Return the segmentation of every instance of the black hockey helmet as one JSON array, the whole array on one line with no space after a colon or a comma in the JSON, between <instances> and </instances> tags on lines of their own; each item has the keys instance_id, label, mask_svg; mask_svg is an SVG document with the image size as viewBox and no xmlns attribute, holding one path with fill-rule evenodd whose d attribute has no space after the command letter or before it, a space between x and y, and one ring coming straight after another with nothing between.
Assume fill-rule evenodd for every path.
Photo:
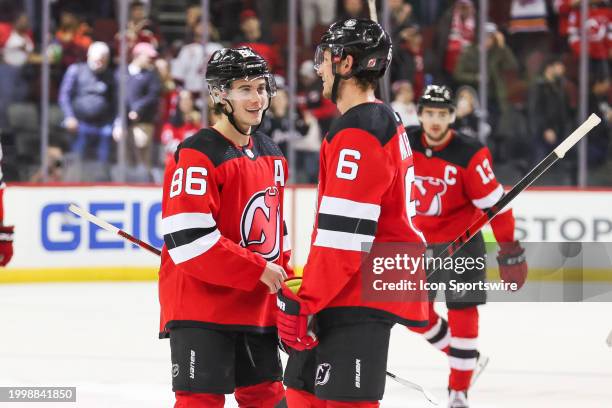
<instances>
[{"instance_id":1,"label":"black hockey helmet","mask_svg":"<svg viewBox=\"0 0 612 408\"><path fill-rule=\"evenodd\" d=\"M452 92L447 86L441 85L428 85L418 101L417 110L419 114L422 112L423 107L445 108L449 109L450 113L454 113L455 109Z\"/></svg>"},{"instance_id":2,"label":"black hockey helmet","mask_svg":"<svg viewBox=\"0 0 612 408\"><path fill-rule=\"evenodd\" d=\"M390 64L392 55L392 43L389 34L377 23L368 19L356 19L350 18L333 23L322 36L315 55L315 70L318 70L324 59L324 53L328 49L331 53L333 73L335 77L332 93L332 101L336 102L337 90L340 79L348 79L354 76L358 77L371 76L375 78L382 77ZM337 73L337 64L348 55L352 55L355 61L349 74L342 76Z\"/></svg>"},{"instance_id":3,"label":"black hockey helmet","mask_svg":"<svg viewBox=\"0 0 612 408\"><path fill-rule=\"evenodd\" d=\"M253 79L261 77L265 78L270 96L274 96L276 92L276 85L274 79L269 70L267 62L262 57L249 47L241 47L237 48L225 48L215 51L211 56L207 64L206 79L212 96L215 88L221 89L229 88L232 81L239 79Z\"/></svg>"},{"instance_id":4,"label":"black hockey helmet","mask_svg":"<svg viewBox=\"0 0 612 408\"><path fill-rule=\"evenodd\" d=\"M268 65L264 58L248 47L240 47L238 48L225 48L215 51L211 56L207 64L206 79L211 97L216 105L220 104L223 100L232 107L232 112L223 108L223 113L228 116L229 120L232 124L239 132L247 135L253 133L253 128L250 133L246 133L238 127L235 121L233 111L233 107L229 99L229 95L232 82L239 79L252 80L261 78L265 79L268 101L267 105L264 109L263 116L270 105L270 99L276 95L277 88L274 76L270 73Z\"/></svg>"}]
</instances>

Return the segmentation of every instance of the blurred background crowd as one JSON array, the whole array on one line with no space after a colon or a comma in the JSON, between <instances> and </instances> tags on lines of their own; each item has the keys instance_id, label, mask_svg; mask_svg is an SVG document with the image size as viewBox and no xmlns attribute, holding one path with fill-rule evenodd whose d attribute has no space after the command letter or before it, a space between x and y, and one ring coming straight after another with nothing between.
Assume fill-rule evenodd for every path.
<instances>
[{"instance_id":1,"label":"blurred background crowd","mask_svg":"<svg viewBox=\"0 0 612 408\"><path fill-rule=\"evenodd\" d=\"M295 103L291 103L287 86L289 41L288 1L260 0L211 0L204 14L199 0L129 1L126 30L120 30L119 0L50 0L50 29L42 28L43 3L36 0L0 0L0 134L4 151L3 165L6 181L95 182L161 182L164 164L180 141L198 131L204 121L213 124L219 115L207 101L203 70L210 54L222 46L249 45L268 60L280 87L260 128L291 154L294 183L316 183L320 142L338 112L333 104L321 97L321 85L313 68L312 55L322 33L335 19L370 16L366 0L297 0L297 85ZM578 124L579 55L581 51L580 0L491 0L486 19L480 18L480 0L378 0L377 6L388 10L388 30L393 37L394 53L389 76L389 101L407 126L419 126L415 104L427 83L445 83L455 91L457 111L456 129L487 144L493 153L498 179L507 184L516 182ZM612 186L610 61L612 57L612 7L609 0L588 0L587 30L588 112L596 112L604 121L589 135L585 158L588 169L587 185ZM575 151L539 182L551 185L576 185L578 158ZM486 110L481 108L478 95L480 77L479 42L487 48ZM48 88L47 141L41 150L41 91ZM119 92L119 45L123 40L127 50L124 93ZM118 172L118 145L125 144L124 172ZM47 88L41 84L43 60L51 67ZM128 121L122 127L121 112ZM43 50L44 34L49 45ZM479 21L487 21L481 31Z\"/></svg>"}]
</instances>

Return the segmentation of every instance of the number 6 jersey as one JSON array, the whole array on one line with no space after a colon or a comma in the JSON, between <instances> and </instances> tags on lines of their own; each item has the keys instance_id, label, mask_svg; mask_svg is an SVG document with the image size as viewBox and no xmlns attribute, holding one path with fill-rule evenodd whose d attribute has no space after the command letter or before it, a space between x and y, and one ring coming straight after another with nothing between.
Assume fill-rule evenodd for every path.
<instances>
[{"instance_id":1,"label":"number 6 jersey","mask_svg":"<svg viewBox=\"0 0 612 408\"><path fill-rule=\"evenodd\" d=\"M165 170L162 204L162 228L164 239L159 277L159 295L161 307L160 337L166 336L173 327L195 327L258 332L275 331L276 298L259 279L268 261L287 267L290 255L286 227L283 220L284 187L287 179L287 164L279 148L265 134L254 132L248 146L237 146L213 129L203 129L181 143Z\"/></svg>"},{"instance_id":2,"label":"number 6 jersey","mask_svg":"<svg viewBox=\"0 0 612 408\"><path fill-rule=\"evenodd\" d=\"M426 324L427 316L426 302L383 299L372 301L366 294L366 283L372 277L364 275L373 271L360 270L370 244L393 243L411 243L410 248L424 249L424 238L413 225L414 203L411 198L411 187L414 179L413 158L404 128L396 114L387 106L381 103L363 103L350 109L334 121L321 146L317 211L310 252L304 269L302 286L298 294L305 302L311 312L316 313L320 324L323 320L337 323L381 318L407 325L420 326Z\"/></svg>"}]
</instances>

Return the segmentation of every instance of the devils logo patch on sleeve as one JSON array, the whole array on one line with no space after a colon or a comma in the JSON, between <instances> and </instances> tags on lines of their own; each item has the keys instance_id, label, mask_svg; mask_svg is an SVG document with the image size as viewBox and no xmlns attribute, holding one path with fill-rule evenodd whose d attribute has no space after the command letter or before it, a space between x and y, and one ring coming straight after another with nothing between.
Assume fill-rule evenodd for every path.
<instances>
[{"instance_id":1,"label":"devils logo patch on sleeve","mask_svg":"<svg viewBox=\"0 0 612 408\"><path fill-rule=\"evenodd\" d=\"M282 227L281 214L281 197L277 187L268 187L265 191L261 191L254 194L249 200L244 209L241 219L241 245L251 251L259 254L268 261L273 261L279 258Z\"/></svg>"}]
</instances>

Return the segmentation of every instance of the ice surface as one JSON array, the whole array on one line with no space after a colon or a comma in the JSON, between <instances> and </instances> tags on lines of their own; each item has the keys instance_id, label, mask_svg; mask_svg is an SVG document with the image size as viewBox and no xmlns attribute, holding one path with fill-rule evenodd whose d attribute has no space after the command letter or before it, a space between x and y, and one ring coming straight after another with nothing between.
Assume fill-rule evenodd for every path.
<instances>
[{"instance_id":1,"label":"ice surface","mask_svg":"<svg viewBox=\"0 0 612 408\"><path fill-rule=\"evenodd\" d=\"M29 404L0 403L0 407L23 406L103 408L169 408L174 404L170 384L169 341L157 339L159 310L156 285L152 283L81 283L77 284L38 284L0 285L0 320L2 327L0 342L0 386L77 386L77 403ZM481 351L492 359L470 395L473 408L518 407L597 408L612 406L612 350L604 343L612 325L612 303L494 303L481 307ZM389 370L429 389L445 404L448 369L445 357L418 336L401 327L396 327L392 334ZM431 406L418 393L389 380L382 406L390 408ZM234 399L228 396L226 406L236 407Z\"/></svg>"}]
</instances>

